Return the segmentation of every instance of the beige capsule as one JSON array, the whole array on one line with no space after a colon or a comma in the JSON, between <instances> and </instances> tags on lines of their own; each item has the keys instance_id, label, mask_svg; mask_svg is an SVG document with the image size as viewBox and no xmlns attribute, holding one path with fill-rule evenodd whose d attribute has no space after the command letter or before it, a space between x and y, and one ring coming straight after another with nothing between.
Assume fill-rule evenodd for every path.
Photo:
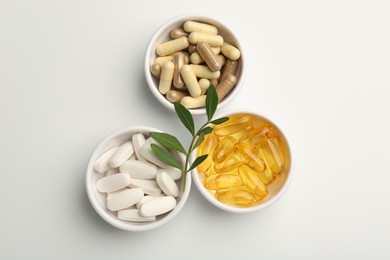
<instances>
[{"instance_id":1,"label":"beige capsule","mask_svg":"<svg viewBox=\"0 0 390 260\"><path fill-rule=\"evenodd\" d=\"M189 33L180 28L175 28L170 31L170 37L173 39L177 39L183 37L188 37Z\"/></svg>"},{"instance_id":2,"label":"beige capsule","mask_svg":"<svg viewBox=\"0 0 390 260\"><path fill-rule=\"evenodd\" d=\"M209 80L205 78L201 78L198 83L199 83L199 85L201 89L201 93L202 95L205 94L210 86L210 80Z\"/></svg>"},{"instance_id":3,"label":"beige capsule","mask_svg":"<svg viewBox=\"0 0 390 260\"><path fill-rule=\"evenodd\" d=\"M235 61L228 59L227 59L223 68L223 70L221 76L219 80L222 81L229 75L235 75L238 64L238 62L237 60Z\"/></svg>"},{"instance_id":4,"label":"beige capsule","mask_svg":"<svg viewBox=\"0 0 390 260\"><path fill-rule=\"evenodd\" d=\"M156 62L154 63L150 66L150 70L152 74L153 75L157 77L160 77L161 73L162 65L159 63Z\"/></svg>"},{"instance_id":5,"label":"beige capsule","mask_svg":"<svg viewBox=\"0 0 390 260\"><path fill-rule=\"evenodd\" d=\"M220 71L216 71L214 72L210 70L207 66L203 65L198 65L190 64L191 68L195 74L198 78L217 79L220 77Z\"/></svg>"},{"instance_id":6,"label":"beige capsule","mask_svg":"<svg viewBox=\"0 0 390 260\"><path fill-rule=\"evenodd\" d=\"M168 61L163 64L160 77L159 88L160 93L165 94L171 89L171 86L173 78L174 70L174 66L173 62L169 61Z\"/></svg>"},{"instance_id":7,"label":"beige capsule","mask_svg":"<svg viewBox=\"0 0 390 260\"><path fill-rule=\"evenodd\" d=\"M232 45L228 43L224 42L221 47L221 51L228 59L233 60L238 60L240 57L240 50Z\"/></svg>"},{"instance_id":8,"label":"beige capsule","mask_svg":"<svg viewBox=\"0 0 390 260\"><path fill-rule=\"evenodd\" d=\"M188 37L188 39L191 44L196 44L200 42L205 42L209 44L210 46L215 47L219 47L223 45L224 40L222 36L218 35L203 33L196 32L192 32Z\"/></svg>"},{"instance_id":9,"label":"beige capsule","mask_svg":"<svg viewBox=\"0 0 390 260\"><path fill-rule=\"evenodd\" d=\"M201 95L197 97L186 96L181 99L180 103L184 106L189 109L194 108L205 107L206 95Z\"/></svg>"},{"instance_id":10,"label":"beige capsule","mask_svg":"<svg viewBox=\"0 0 390 260\"><path fill-rule=\"evenodd\" d=\"M221 62L217 55L215 55L215 54L208 43L204 42L199 42L197 45L197 51L202 58L206 63L210 70L215 72L221 70L222 64L221 66Z\"/></svg>"},{"instance_id":11,"label":"beige capsule","mask_svg":"<svg viewBox=\"0 0 390 260\"><path fill-rule=\"evenodd\" d=\"M174 53L173 61L174 67L173 84L176 88L180 89L184 88L185 85L180 72L181 67L185 64L185 57L183 53L179 52L175 54Z\"/></svg>"},{"instance_id":12,"label":"beige capsule","mask_svg":"<svg viewBox=\"0 0 390 260\"><path fill-rule=\"evenodd\" d=\"M170 56L158 57L155 59L155 63L159 63L161 66L167 61L171 61L173 60L173 56L172 55L168 55Z\"/></svg>"},{"instance_id":13,"label":"beige capsule","mask_svg":"<svg viewBox=\"0 0 390 260\"><path fill-rule=\"evenodd\" d=\"M187 32L198 32L210 34L218 34L218 30L215 26L203 23L192 21L186 21L183 26L184 30Z\"/></svg>"},{"instance_id":14,"label":"beige capsule","mask_svg":"<svg viewBox=\"0 0 390 260\"><path fill-rule=\"evenodd\" d=\"M201 90L195 74L191 66L192 65L183 65L181 69L181 75L189 92L192 97L197 97L201 95Z\"/></svg>"},{"instance_id":15,"label":"beige capsule","mask_svg":"<svg viewBox=\"0 0 390 260\"><path fill-rule=\"evenodd\" d=\"M187 37L182 37L177 39L166 42L160 44L156 47L156 51L159 56L167 56L179 51L186 49L189 45L189 41Z\"/></svg>"},{"instance_id":16,"label":"beige capsule","mask_svg":"<svg viewBox=\"0 0 390 260\"><path fill-rule=\"evenodd\" d=\"M203 58L201 56L197 50L196 52L192 53L190 57L190 60L192 64L200 64L205 62ZM211 47L211 48L215 55L218 55L220 52L220 48L218 47Z\"/></svg>"},{"instance_id":17,"label":"beige capsule","mask_svg":"<svg viewBox=\"0 0 390 260\"><path fill-rule=\"evenodd\" d=\"M188 95L188 93L182 91L176 90L169 90L166 94L166 96L167 100L173 103L176 102L180 102L180 101L183 97Z\"/></svg>"},{"instance_id":18,"label":"beige capsule","mask_svg":"<svg viewBox=\"0 0 390 260\"><path fill-rule=\"evenodd\" d=\"M226 57L222 54L221 54L217 55L217 56L220 62L222 67L223 67L226 62Z\"/></svg>"},{"instance_id":19,"label":"beige capsule","mask_svg":"<svg viewBox=\"0 0 390 260\"><path fill-rule=\"evenodd\" d=\"M216 89L219 101L221 101L235 86L237 82L237 78L233 75L228 75L224 80L220 82L220 83Z\"/></svg>"}]
</instances>

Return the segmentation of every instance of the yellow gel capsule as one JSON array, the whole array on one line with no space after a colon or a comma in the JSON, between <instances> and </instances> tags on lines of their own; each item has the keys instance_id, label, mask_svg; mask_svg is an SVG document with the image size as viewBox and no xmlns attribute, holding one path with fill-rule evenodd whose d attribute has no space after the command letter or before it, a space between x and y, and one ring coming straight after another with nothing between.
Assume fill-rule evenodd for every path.
<instances>
[{"instance_id":1,"label":"yellow gel capsule","mask_svg":"<svg viewBox=\"0 0 390 260\"><path fill-rule=\"evenodd\" d=\"M211 133L207 135L206 136L201 145L199 146L197 155L199 156L207 154L209 154L209 156L197 167L198 171L205 172L208 170L213 163L212 155L215 148L217 146L218 140L217 136L216 136L212 133Z\"/></svg>"},{"instance_id":2,"label":"yellow gel capsule","mask_svg":"<svg viewBox=\"0 0 390 260\"><path fill-rule=\"evenodd\" d=\"M212 158L215 163L219 163L225 160L229 154L230 155L233 151L233 149L236 143L236 139L230 136L225 136L227 137L222 138L220 142L218 144L213 153Z\"/></svg>"},{"instance_id":3,"label":"yellow gel capsule","mask_svg":"<svg viewBox=\"0 0 390 260\"><path fill-rule=\"evenodd\" d=\"M260 149L259 147L258 151L259 153L262 157L265 163L268 170L271 171L272 174L279 174L281 173L281 169L276 161L268 143L267 137L263 136L259 138Z\"/></svg>"},{"instance_id":4,"label":"yellow gel capsule","mask_svg":"<svg viewBox=\"0 0 390 260\"><path fill-rule=\"evenodd\" d=\"M248 147L240 143L238 143L234 148L241 157L240 158L247 164L255 169L259 172L263 172L265 169L265 165L263 161Z\"/></svg>"},{"instance_id":5,"label":"yellow gel capsule","mask_svg":"<svg viewBox=\"0 0 390 260\"><path fill-rule=\"evenodd\" d=\"M272 132L273 130L271 126L270 125L266 125L262 127L256 127L248 131L247 135L244 136L239 139L239 143L244 144L248 146L256 147L260 145L259 144L260 137L265 136L269 136Z\"/></svg>"},{"instance_id":6,"label":"yellow gel capsule","mask_svg":"<svg viewBox=\"0 0 390 260\"><path fill-rule=\"evenodd\" d=\"M253 205L256 201L256 199L255 195L246 188L241 186L241 187L226 189L221 189L216 192L215 195L216 198L223 203L224 203L236 206L249 206Z\"/></svg>"},{"instance_id":7,"label":"yellow gel capsule","mask_svg":"<svg viewBox=\"0 0 390 260\"><path fill-rule=\"evenodd\" d=\"M268 144L272 153L274 157L275 161L282 171L284 167L284 157L280 147L282 146L278 137L274 136L275 137L268 138Z\"/></svg>"},{"instance_id":8,"label":"yellow gel capsule","mask_svg":"<svg viewBox=\"0 0 390 260\"><path fill-rule=\"evenodd\" d=\"M241 165L239 168L239 175L242 181L246 187L254 192L258 200L259 200L265 197L268 193L267 187L266 186L261 180L256 172L252 169L246 165Z\"/></svg>"},{"instance_id":9,"label":"yellow gel capsule","mask_svg":"<svg viewBox=\"0 0 390 260\"><path fill-rule=\"evenodd\" d=\"M239 167L242 163L242 161L233 153L229 155L228 155L226 159L223 161L219 163L215 163L214 168L217 172L227 172Z\"/></svg>"},{"instance_id":10,"label":"yellow gel capsule","mask_svg":"<svg viewBox=\"0 0 390 260\"><path fill-rule=\"evenodd\" d=\"M206 178L204 182L205 187L211 190L216 190L230 188L241 186L243 184L241 179L238 175L222 174L215 174L217 175L212 175Z\"/></svg>"},{"instance_id":11,"label":"yellow gel capsule","mask_svg":"<svg viewBox=\"0 0 390 260\"><path fill-rule=\"evenodd\" d=\"M244 130L249 127L253 127L253 123L250 116L248 115L242 115L244 116L234 117L230 117L230 119L226 122L220 125L215 126L214 129L214 133L218 136L224 136L231 135L240 131Z\"/></svg>"}]
</instances>

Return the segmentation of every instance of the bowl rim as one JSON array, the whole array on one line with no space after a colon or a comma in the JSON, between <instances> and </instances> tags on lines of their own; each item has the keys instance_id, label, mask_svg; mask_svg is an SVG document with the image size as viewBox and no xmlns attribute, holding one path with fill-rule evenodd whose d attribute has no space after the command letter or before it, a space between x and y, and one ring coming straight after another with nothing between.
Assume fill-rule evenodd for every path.
<instances>
[{"instance_id":1,"label":"bowl rim","mask_svg":"<svg viewBox=\"0 0 390 260\"><path fill-rule=\"evenodd\" d=\"M174 112L175 112L174 105L163 96L158 90L154 84L153 77L150 72L150 66L149 61L151 56L154 51L153 48L155 43L163 31L174 24L182 20L202 20L208 23L217 24L223 26L225 31L226 31L234 38L241 53L240 58L241 73L237 83L235 87L231 93L227 96L219 103L219 107L221 108L225 106L231 102L238 94L242 88L245 79L246 73L245 56L245 52L243 49L242 44L236 34L231 31L229 26L227 26L225 22L222 22L216 19L206 15L202 14L190 13L192 14L185 14L174 17L166 21L154 32L147 45L145 53L144 62L144 71L145 77L148 87L156 99L165 107ZM202 115L206 114L206 108L188 109L194 115Z\"/></svg>"},{"instance_id":2,"label":"bowl rim","mask_svg":"<svg viewBox=\"0 0 390 260\"><path fill-rule=\"evenodd\" d=\"M218 111L214 117L217 118L224 116L231 115L229 114L246 113L256 115L262 117L272 123L282 134L287 144L288 151L290 156L290 169L286 179L280 190L271 198L265 202L254 206L248 207L235 207L221 202L214 197L210 193L204 186L202 182L199 177L199 173L195 167L191 172L192 178L194 183L198 190L210 203L219 208L225 211L233 213L249 213L259 211L267 208L272 205L277 201L283 196L290 185L294 175L294 166L295 166L291 143L284 130L283 130L278 126L281 125L276 123L267 116L260 114L253 109L244 109L236 108L228 110L222 112ZM197 148L191 155L191 162L195 159Z\"/></svg>"},{"instance_id":3,"label":"bowl rim","mask_svg":"<svg viewBox=\"0 0 390 260\"><path fill-rule=\"evenodd\" d=\"M99 216L105 220L105 221L113 226L126 231L145 231L154 229L167 223L177 215L183 207L187 200L190 192L192 179L191 174L188 174L186 180L185 191L181 193L181 197L175 208L160 220L151 222L137 223L123 221L110 215L101 207L96 198L93 191L93 184L90 179L92 174L96 174L94 168L94 164L96 160L102 153L98 154L99 150L113 139L124 134L133 132L133 134L137 132L147 133L154 132L162 132L161 130L152 127L139 125L137 126L131 126L122 128L115 131L103 138L96 146L91 154L86 171L85 181L85 185L88 198L92 206ZM179 153L177 153L182 161L185 162L184 156Z\"/></svg>"}]
</instances>

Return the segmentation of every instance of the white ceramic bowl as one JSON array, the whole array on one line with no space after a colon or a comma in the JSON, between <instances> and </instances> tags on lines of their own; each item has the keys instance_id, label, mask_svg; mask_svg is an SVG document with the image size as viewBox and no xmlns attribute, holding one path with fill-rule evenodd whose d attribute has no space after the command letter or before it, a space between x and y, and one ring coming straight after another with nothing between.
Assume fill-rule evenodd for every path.
<instances>
[{"instance_id":1,"label":"white ceramic bowl","mask_svg":"<svg viewBox=\"0 0 390 260\"><path fill-rule=\"evenodd\" d=\"M280 135L282 138L282 142L286 145L285 164L285 172L277 177L273 183L267 185L268 191L268 195L263 199L258 202L254 205L249 207L238 207L222 203L214 197L214 195L203 185L204 176L198 172L196 168L192 171L192 177L195 184L202 195L211 203L217 207L223 210L234 213L247 213L261 210L271 205L277 201L284 193L289 185L293 177L293 160L290 146L283 132L279 129L277 125L267 118L262 116L255 112L246 110L236 110L216 115L215 118L227 116L234 114L242 113L251 114L255 116L259 117L271 124L274 128ZM192 161L194 160L197 152L198 151L194 151L192 155Z\"/></svg>"},{"instance_id":2,"label":"white ceramic bowl","mask_svg":"<svg viewBox=\"0 0 390 260\"><path fill-rule=\"evenodd\" d=\"M220 35L224 38L225 41L237 47L242 52L239 60L239 64L236 71L237 83L235 87L219 104L219 108L221 108L228 104L238 93L242 87L246 69L245 68L245 55L241 45L238 39L228 27L219 21L212 18L200 15L184 15L171 19L161 26L154 34L148 44L145 55L145 59L144 70L147 83L151 91L159 102L170 110L174 111L174 107L172 103L167 100L164 95L161 94L158 89L159 81L156 77L151 74L150 69L151 64L153 64L157 56L155 51L158 44L171 40L170 37L170 31L175 28L182 28L184 22L190 20L207 23L217 27ZM193 114L205 114L206 112L205 108L198 108L189 110Z\"/></svg>"},{"instance_id":3,"label":"white ceramic bowl","mask_svg":"<svg viewBox=\"0 0 390 260\"><path fill-rule=\"evenodd\" d=\"M153 229L165 224L177 215L184 205L189 195L191 184L191 174L187 175L185 190L183 193L182 184L182 178L176 182L180 190L180 194L177 199L177 205L172 211L156 217L156 221L139 223L124 221L117 218L115 213L107 209L106 202L106 194L98 192L96 186L96 181L105 175L99 173L94 170L94 164L97 158L112 147L120 145L127 141L131 140L132 135L138 133L143 133L147 137L150 132L161 132L160 130L145 126L135 126L133 127L123 128L111 134L102 140L95 149L92 154L89 161L86 174L86 188L88 197L95 211L108 223L120 229L131 231L144 231ZM182 163L185 160L183 156L178 155Z\"/></svg>"}]
</instances>

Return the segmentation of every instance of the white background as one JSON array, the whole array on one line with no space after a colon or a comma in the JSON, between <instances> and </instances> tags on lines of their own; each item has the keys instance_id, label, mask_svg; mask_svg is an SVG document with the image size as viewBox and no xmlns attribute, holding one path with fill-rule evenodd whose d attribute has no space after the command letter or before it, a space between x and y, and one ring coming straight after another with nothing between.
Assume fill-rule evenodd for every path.
<instances>
[{"instance_id":1,"label":"white background","mask_svg":"<svg viewBox=\"0 0 390 260\"><path fill-rule=\"evenodd\" d=\"M248 259L253 256L259 259L390 259L390 152L390 5L388 1L202 1L42 1L26 1L0 0L0 195L0 259ZM157 103L147 87L143 72L144 50L154 31L169 19L187 13L197 13L210 16L228 25L241 40L247 61L247 75L244 88L232 103L223 109L244 108L253 109L275 121L285 132L292 145L295 159L295 176L285 195L273 206L261 212L245 215L226 213L209 204L193 186L187 204L176 218L163 227L145 233L133 233L119 230L104 222L95 212L87 199L84 182L86 166L93 149L105 136L122 127L136 125L148 125L175 134L186 143L189 137L174 114ZM197 117L199 124L204 118Z\"/></svg>"}]
</instances>

